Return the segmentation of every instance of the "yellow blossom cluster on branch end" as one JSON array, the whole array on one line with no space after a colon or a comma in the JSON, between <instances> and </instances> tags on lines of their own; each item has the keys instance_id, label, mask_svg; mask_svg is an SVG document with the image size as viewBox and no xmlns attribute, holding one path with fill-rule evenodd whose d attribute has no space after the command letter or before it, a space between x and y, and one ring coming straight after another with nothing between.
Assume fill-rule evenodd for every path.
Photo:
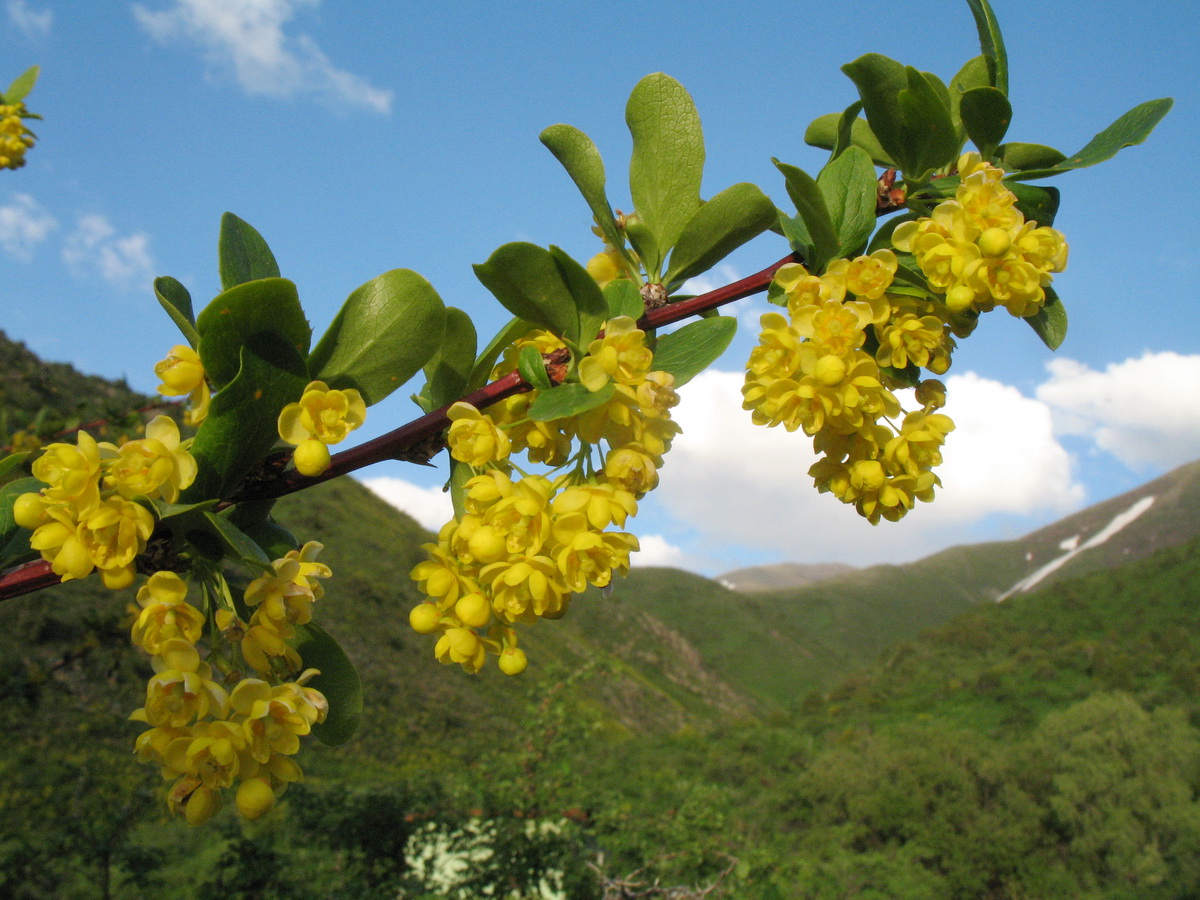
<instances>
[{"instance_id":1,"label":"yellow blossom cluster on branch end","mask_svg":"<svg viewBox=\"0 0 1200 900\"><path fill-rule=\"evenodd\" d=\"M528 415L538 391L511 397L484 414L462 402L450 407L447 439L452 457L474 473L464 484L464 512L441 528L437 543L424 545L429 558L411 572L428 599L410 612L410 623L416 631L437 636L435 654L441 662L460 664L467 672L478 672L493 654L503 672L518 675L528 663L518 643L516 626L565 615L572 596L591 585L605 589L614 575L628 572L630 553L640 549L636 536L619 530L637 511L637 500L658 484L658 471L678 429L668 412L678 401L671 374L653 370L653 354L632 318L617 316L591 345L578 367L580 383L593 395L611 388L609 399L580 414L549 421L535 420ZM512 345L492 374L499 378L513 370L522 347L532 345L545 355L565 346L548 332L533 332ZM525 475L509 458L518 452L563 472Z\"/></svg>"}]
</instances>

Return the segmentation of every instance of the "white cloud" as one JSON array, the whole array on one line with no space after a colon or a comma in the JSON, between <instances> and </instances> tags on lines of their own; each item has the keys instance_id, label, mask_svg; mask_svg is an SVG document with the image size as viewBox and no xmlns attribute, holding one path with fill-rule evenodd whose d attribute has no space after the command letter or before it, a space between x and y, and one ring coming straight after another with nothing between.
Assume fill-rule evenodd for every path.
<instances>
[{"instance_id":1,"label":"white cloud","mask_svg":"<svg viewBox=\"0 0 1200 900\"><path fill-rule=\"evenodd\" d=\"M914 559L965 539L963 529L993 513L1064 514L1083 503L1083 489L1073 478L1070 457L1053 436L1049 409L1012 388L969 374L948 379L949 413L959 425L945 446L944 487L933 504L921 504L901 522L871 526L829 494L817 494L806 471L816 458L806 435L755 426L741 406L742 374L709 369L683 388L675 417L683 429L667 459L660 486L652 496L675 518L700 534L702 542L715 549L729 543L774 552L787 559L810 562L833 561L863 563Z\"/></svg>"},{"instance_id":2,"label":"white cloud","mask_svg":"<svg viewBox=\"0 0 1200 900\"><path fill-rule=\"evenodd\" d=\"M10 255L19 260L27 262L31 260L36 246L45 240L51 230L57 227L57 221L28 194L16 193L8 204L0 207L0 246Z\"/></svg>"},{"instance_id":3,"label":"white cloud","mask_svg":"<svg viewBox=\"0 0 1200 900\"><path fill-rule=\"evenodd\" d=\"M381 476L362 480L363 484L391 505L408 514L425 528L436 533L454 514L450 495L439 487L422 487L400 478Z\"/></svg>"},{"instance_id":4,"label":"white cloud","mask_svg":"<svg viewBox=\"0 0 1200 900\"><path fill-rule=\"evenodd\" d=\"M138 287L151 280L156 266L149 252L149 237L141 232L121 236L104 215L86 214L79 216L75 230L67 237L62 253L63 260L79 275L93 271L110 283L123 288Z\"/></svg>"},{"instance_id":5,"label":"white cloud","mask_svg":"<svg viewBox=\"0 0 1200 900\"><path fill-rule=\"evenodd\" d=\"M312 95L335 107L348 105L388 114L394 92L374 87L359 76L336 67L309 35L286 33L285 27L300 7L315 7L321 0L171 0L171 8L155 11L134 3L134 15L146 31L161 44L181 36L201 46L209 65L220 71L230 71L247 94L280 97Z\"/></svg>"},{"instance_id":6,"label":"white cloud","mask_svg":"<svg viewBox=\"0 0 1200 900\"><path fill-rule=\"evenodd\" d=\"M687 554L679 547L672 544L663 536L656 534L638 535L640 550L630 556L631 565L635 567L655 567L692 568Z\"/></svg>"},{"instance_id":7,"label":"white cloud","mask_svg":"<svg viewBox=\"0 0 1200 900\"><path fill-rule=\"evenodd\" d=\"M6 6L10 21L24 33L29 39L39 39L48 35L53 21L53 12L49 10L38 10L31 8L27 0L8 0Z\"/></svg>"},{"instance_id":8,"label":"white cloud","mask_svg":"<svg viewBox=\"0 0 1200 900\"><path fill-rule=\"evenodd\" d=\"M1089 436L1098 448L1111 454L1125 464L1137 468L1172 468L1200 456L1200 355L1183 355L1172 352L1145 352L1142 356L1107 365L1102 372L1071 359L1055 359L1048 364L1050 379L1038 388L1036 397L1053 408L1055 424L1060 433Z\"/></svg>"}]
</instances>

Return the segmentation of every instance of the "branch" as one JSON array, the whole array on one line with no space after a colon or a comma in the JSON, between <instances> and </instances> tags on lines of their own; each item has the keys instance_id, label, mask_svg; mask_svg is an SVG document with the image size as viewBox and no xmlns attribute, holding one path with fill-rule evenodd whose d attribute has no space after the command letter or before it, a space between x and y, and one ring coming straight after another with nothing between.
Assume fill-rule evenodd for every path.
<instances>
[{"instance_id":1,"label":"branch","mask_svg":"<svg viewBox=\"0 0 1200 900\"><path fill-rule=\"evenodd\" d=\"M318 477L307 477L292 469L283 469L291 455L284 453L270 459L263 472L221 503L221 508L245 501L278 498L384 460L401 460L424 464L442 449L441 435L451 423L446 414L451 404L414 420L392 431L332 456L330 467ZM785 264L801 261L797 255L790 254L761 271L725 286L683 301L669 304L646 313L638 323L642 328L655 328L670 324L766 290L777 270ZM57 584L60 580L45 560L38 560L0 572L0 602ZM460 399L482 410L513 395L532 390L532 386L515 371ZM561 364L565 359L548 359L548 372L555 383L561 382L565 369Z\"/></svg>"}]
</instances>

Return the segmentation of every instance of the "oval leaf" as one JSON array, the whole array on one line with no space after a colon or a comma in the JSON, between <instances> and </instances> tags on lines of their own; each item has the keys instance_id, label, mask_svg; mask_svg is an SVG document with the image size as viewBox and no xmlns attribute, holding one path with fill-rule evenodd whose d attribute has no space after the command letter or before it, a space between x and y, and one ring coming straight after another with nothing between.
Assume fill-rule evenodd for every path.
<instances>
[{"instance_id":1,"label":"oval leaf","mask_svg":"<svg viewBox=\"0 0 1200 900\"><path fill-rule=\"evenodd\" d=\"M1007 172L1019 172L1027 170L1053 167L1066 159L1065 154L1052 147L1038 144L1015 142L1009 142L997 148L996 153L1001 167Z\"/></svg>"},{"instance_id":2,"label":"oval leaf","mask_svg":"<svg viewBox=\"0 0 1200 900\"><path fill-rule=\"evenodd\" d=\"M219 270L222 287L225 290L247 282L265 278L277 278L281 275L277 263L264 238L250 225L232 213L226 212L222 217L220 229L218 250Z\"/></svg>"},{"instance_id":3,"label":"oval leaf","mask_svg":"<svg viewBox=\"0 0 1200 900\"><path fill-rule=\"evenodd\" d=\"M719 358L731 342L736 332L736 320L732 317L718 317L700 319L658 339L653 360L653 368L673 374L677 388L685 384Z\"/></svg>"},{"instance_id":4,"label":"oval leaf","mask_svg":"<svg viewBox=\"0 0 1200 900\"><path fill-rule=\"evenodd\" d=\"M164 276L155 279L153 287L157 298L161 305L175 323L194 350L199 342L199 335L196 329L190 293L178 280L168 276Z\"/></svg>"},{"instance_id":5,"label":"oval leaf","mask_svg":"<svg viewBox=\"0 0 1200 900\"><path fill-rule=\"evenodd\" d=\"M597 407L608 401L616 391L612 382L605 384L600 390L593 392L578 382L568 382L546 391L540 392L529 408L528 413L530 418L536 421L551 421L576 415Z\"/></svg>"},{"instance_id":6,"label":"oval leaf","mask_svg":"<svg viewBox=\"0 0 1200 900\"><path fill-rule=\"evenodd\" d=\"M626 121L633 139L633 149L630 165L630 191L636 210L649 229L662 255L668 252L700 205L700 188L705 155L701 123L691 97L678 81L662 73L645 76L633 89L626 108Z\"/></svg>"},{"instance_id":7,"label":"oval leaf","mask_svg":"<svg viewBox=\"0 0 1200 900\"><path fill-rule=\"evenodd\" d=\"M617 279L610 282L604 287L603 292L608 306L610 319L619 316L628 316L636 321L645 314L645 305L638 287L627 279Z\"/></svg>"},{"instance_id":8,"label":"oval leaf","mask_svg":"<svg viewBox=\"0 0 1200 900\"><path fill-rule=\"evenodd\" d=\"M900 92L909 86L904 66L897 61L876 53L869 53L843 66L842 70L854 83L862 100L868 124L883 150L903 170L910 171L912 167L906 153L904 118L897 99Z\"/></svg>"},{"instance_id":9,"label":"oval leaf","mask_svg":"<svg viewBox=\"0 0 1200 900\"><path fill-rule=\"evenodd\" d=\"M571 334L578 330L578 312L551 252L532 243L516 242L504 245L493 252L486 262L473 266L476 276L504 307L518 317L562 336Z\"/></svg>"},{"instance_id":10,"label":"oval leaf","mask_svg":"<svg viewBox=\"0 0 1200 900\"><path fill-rule=\"evenodd\" d=\"M773 162L784 176L788 193L796 207L810 240L811 253L806 254L810 268L818 272L822 271L826 263L837 255L839 244L830 215L817 182L801 169L773 159Z\"/></svg>"},{"instance_id":11,"label":"oval leaf","mask_svg":"<svg viewBox=\"0 0 1200 900\"><path fill-rule=\"evenodd\" d=\"M308 359L313 378L324 381L333 388L358 390L368 406L377 403L410 379L432 358L442 340L446 318L445 308L437 292L425 278L410 269L396 269L384 273L360 286L351 293Z\"/></svg>"},{"instance_id":12,"label":"oval leaf","mask_svg":"<svg viewBox=\"0 0 1200 900\"><path fill-rule=\"evenodd\" d=\"M896 163L885 151L865 119L855 118L851 124L851 143L867 152L875 164L887 168L896 167ZM839 127L843 114L831 113L819 117L811 122L804 135L804 139L807 144L832 151L838 146Z\"/></svg>"},{"instance_id":13,"label":"oval leaf","mask_svg":"<svg viewBox=\"0 0 1200 900\"><path fill-rule=\"evenodd\" d=\"M960 110L962 122L968 136L978 149L984 158L991 158L1002 140L1011 122L1012 108L1005 94L992 87L980 87L969 90L961 95Z\"/></svg>"},{"instance_id":14,"label":"oval leaf","mask_svg":"<svg viewBox=\"0 0 1200 900\"><path fill-rule=\"evenodd\" d=\"M592 212L595 221L610 246L623 249L625 241L617 229L611 206L606 194L606 176L603 161L595 144L584 132L570 125L558 124L544 129L539 137L541 141L564 167L576 185Z\"/></svg>"},{"instance_id":15,"label":"oval leaf","mask_svg":"<svg viewBox=\"0 0 1200 900\"><path fill-rule=\"evenodd\" d=\"M775 223L777 212L773 204L756 185L741 182L726 189L702 205L690 219L678 239L670 258L670 266L664 278L668 284L683 281L708 270L731 252L765 231Z\"/></svg>"},{"instance_id":16,"label":"oval leaf","mask_svg":"<svg viewBox=\"0 0 1200 900\"><path fill-rule=\"evenodd\" d=\"M1008 91L1008 65L1005 47L998 23L988 0L966 0L975 19L982 52L987 61L991 84L1006 95Z\"/></svg>"},{"instance_id":17,"label":"oval leaf","mask_svg":"<svg viewBox=\"0 0 1200 900\"><path fill-rule=\"evenodd\" d=\"M467 386L476 355L477 333L469 315L454 307L447 307L443 339L436 353L423 368L427 383L421 393L421 407L427 412L446 406L467 392Z\"/></svg>"},{"instance_id":18,"label":"oval leaf","mask_svg":"<svg viewBox=\"0 0 1200 900\"><path fill-rule=\"evenodd\" d=\"M876 224L876 213L878 190L875 168L867 152L856 147L851 147L824 166L816 181L822 194L839 246L837 256L852 255L865 245Z\"/></svg>"},{"instance_id":19,"label":"oval leaf","mask_svg":"<svg viewBox=\"0 0 1200 900\"><path fill-rule=\"evenodd\" d=\"M307 352L312 333L300 305L295 284L282 278L269 278L242 284L225 291L212 300L197 318L196 326L200 339L198 350L206 375L218 390L222 389L239 373L241 348L250 337L262 332L273 332L302 354Z\"/></svg>"},{"instance_id":20,"label":"oval leaf","mask_svg":"<svg viewBox=\"0 0 1200 900\"><path fill-rule=\"evenodd\" d=\"M318 625L311 623L296 626L297 637L291 642L301 658L305 668L316 668L321 673L307 682L308 686L320 691L327 699L329 706L326 721L312 725L312 732L324 745L335 746L345 743L355 732L361 721L363 709L363 693L361 680L352 662L333 637Z\"/></svg>"},{"instance_id":21,"label":"oval leaf","mask_svg":"<svg viewBox=\"0 0 1200 900\"><path fill-rule=\"evenodd\" d=\"M34 65L25 71L12 82L2 96L5 104L16 104L22 102L32 90L36 83L40 72L40 66Z\"/></svg>"},{"instance_id":22,"label":"oval leaf","mask_svg":"<svg viewBox=\"0 0 1200 900\"><path fill-rule=\"evenodd\" d=\"M1046 299L1042 307L1036 314L1025 319L1034 331L1049 349L1056 351L1066 338L1068 324L1065 307L1052 288L1046 288Z\"/></svg>"},{"instance_id":23,"label":"oval leaf","mask_svg":"<svg viewBox=\"0 0 1200 900\"><path fill-rule=\"evenodd\" d=\"M1056 165L1042 169L1021 172L1019 177L1023 179L1046 177L1074 169L1092 166L1113 157L1123 148L1142 143L1174 105L1170 97L1144 102L1125 113L1112 124L1094 137L1083 149Z\"/></svg>"}]
</instances>

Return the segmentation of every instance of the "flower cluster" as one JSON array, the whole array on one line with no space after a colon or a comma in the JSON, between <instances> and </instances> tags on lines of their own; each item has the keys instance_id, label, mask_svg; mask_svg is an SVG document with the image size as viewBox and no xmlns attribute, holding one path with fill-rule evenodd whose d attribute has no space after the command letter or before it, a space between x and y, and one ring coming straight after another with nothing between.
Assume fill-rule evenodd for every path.
<instances>
[{"instance_id":1,"label":"flower cluster","mask_svg":"<svg viewBox=\"0 0 1200 900\"><path fill-rule=\"evenodd\" d=\"M294 758L302 737L326 717L328 706L325 696L305 683L318 673L314 668L300 673L301 662L293 649L288 661L295 664L282 678L263 658L254 641L248 653L246 640L257 627L290 631L292 622L308 622L319 585L311 579L328 576L328 569L311 561L321 546L311 544L274 563L275 573L252 582L246 593L246 603L262 603L254 618L266 612L261 624L244 625L226 604L215 613L224 642L204 660L198 647L207 617L187 600L188 586L176 573L163 571L153 574L137 594L138 612L131 633L133 643L150 654L155 674L148 682L145 703L129 719L151 726L136 739L135 752L140 760L160 765L164 779L172 782L166 796L169 808L195 826L206 822L222 807L224 791L235 787L236 808L248 819L257 819L270 809L289 784L303 777ZM241 635L243 660L265 678L245 677L233 649Z\"/></svg>"},{"instance_id":2,"label":"flower cluster","mask_svg":"<svg viewBox=\"0 0 1200 900\"><path fill-rule=\"evenodd\" d=\"M160 499L171 504L194 479L198 468L172 419L158 415L146 427L144 439L128 441L118 447L110 443L98 443L84 431L78 432L76 444L56 443L48 445L32 466L33 475L48 486L37 493L22 494L14 504L14 518L19 525L33 531L29 546L38 551L64 581L83 578L98 569L106 586L113 590L128 587L135 578L135 558L144 550L156 523L152 512L139 501Z\"/></svg>"},{"instance_id":3,"label":"flower cluster","mask_svg":"<svg viewBox=\"0 0 1200 900\"><path fill-rule=\"evenodd\" d=\"M358 390L331 390L323 381L312 381L306 386L300 400L286 405L278 417L278 431L284 441L297 447L292 458L297 469L306 476L318 476L328 469L331 457L328 446L342 441L350 432L363 424L366 416L366 405Z\"/></svg>"},{"instance_id":4,"label":"flower cluster","mask_svg":"<svg viewBox=\"0 0 1200 900\"><path fill-rule=\"evenodd\" d=\"M589 586L608 587L614 574L628 571L630 553L640 549L635 535L618 531L637 510L637 500L656 486L663 459L678 428L668 412L678 401L671 374L653 370L653 354L632 318L619 317L609 321L602 336L593 341L578 368L580 383L592 394L606 393L608 398L582 413L551 421L532 420L528 411L538 392L515 396L497 405L486 415L461 402L451 407L448 440L451 456L474 471L464 488L463 513L442 527L437 543L424 546L429 556L411 572L428 599L413 609L409 621L417 632L438 635L434 653L441 662L460 664L467 672L478 672L491 652L505 673L518 675L527 665L513 626L565 615L571 596ZM521 347L532 343L544 355L564 346L547 332L534 332L510 347L492 375L499 377L514 369ZM530 460L558 468L574 463L571 469L554 477L521 474L508 458L523 450Z\"/></svg>"},{"instance_id":5,"label":"flower cluster","mask_svg":"<svg viewBox=\"0 0 1200 900\"><path fill-rule=\"evenodd\" d=\"M787 307L787 316L772 312L762 316L760 341L748 360L742 402L757 424L803 430L814 438L814 447L823 456L809 471L818 488L857 508L872 524L901 518L918 500L929 501L939 480L931 469L941 462L940 448L953 424L948 417L934 411L944 404L944 389L937 380L926 380L917 391L923 409L906 414L897 426L902 409L893 389L902 386L896 371L917 365L939 375L947 370L954 345L948 314L935 301L892 290L898 259L889 249L851 260L836 259L821 276L812 275L800 264L785 265L776 274L769 297Z\"/></svg>"},{"instance_id":6,"label":"flower cluster","mask_svg":"<svg viewBox=\"0 0 1200 900\"><path fill-rule=\"evenodd\" d=\"M1016 317L1031 317L1041 309L1053 274L1064 270L1069 249L1061 232L1026 219L1018 208L1016 195L1001 182L1003 171L982 160L977 153L967 153L958 160L957 169L961 180L954 197L937 205L932 215L898 225L892 236L894 247L915 257L933 292L944 296L944 302L952 313L987 312L999 304Z\"/></svg>"},{"instance_id":7,"label":"flower cluster","mask_svg":"<svg viewBox=\"0 0 1200 900\"><path fill-rule=\"evenodd\" d=\"M35 135L26 127L24 119L28 116L23 103L15 104L0 104L0 168L16 169L25 165L25 152L34 145Z\"/></svg>"}]
</instances>

